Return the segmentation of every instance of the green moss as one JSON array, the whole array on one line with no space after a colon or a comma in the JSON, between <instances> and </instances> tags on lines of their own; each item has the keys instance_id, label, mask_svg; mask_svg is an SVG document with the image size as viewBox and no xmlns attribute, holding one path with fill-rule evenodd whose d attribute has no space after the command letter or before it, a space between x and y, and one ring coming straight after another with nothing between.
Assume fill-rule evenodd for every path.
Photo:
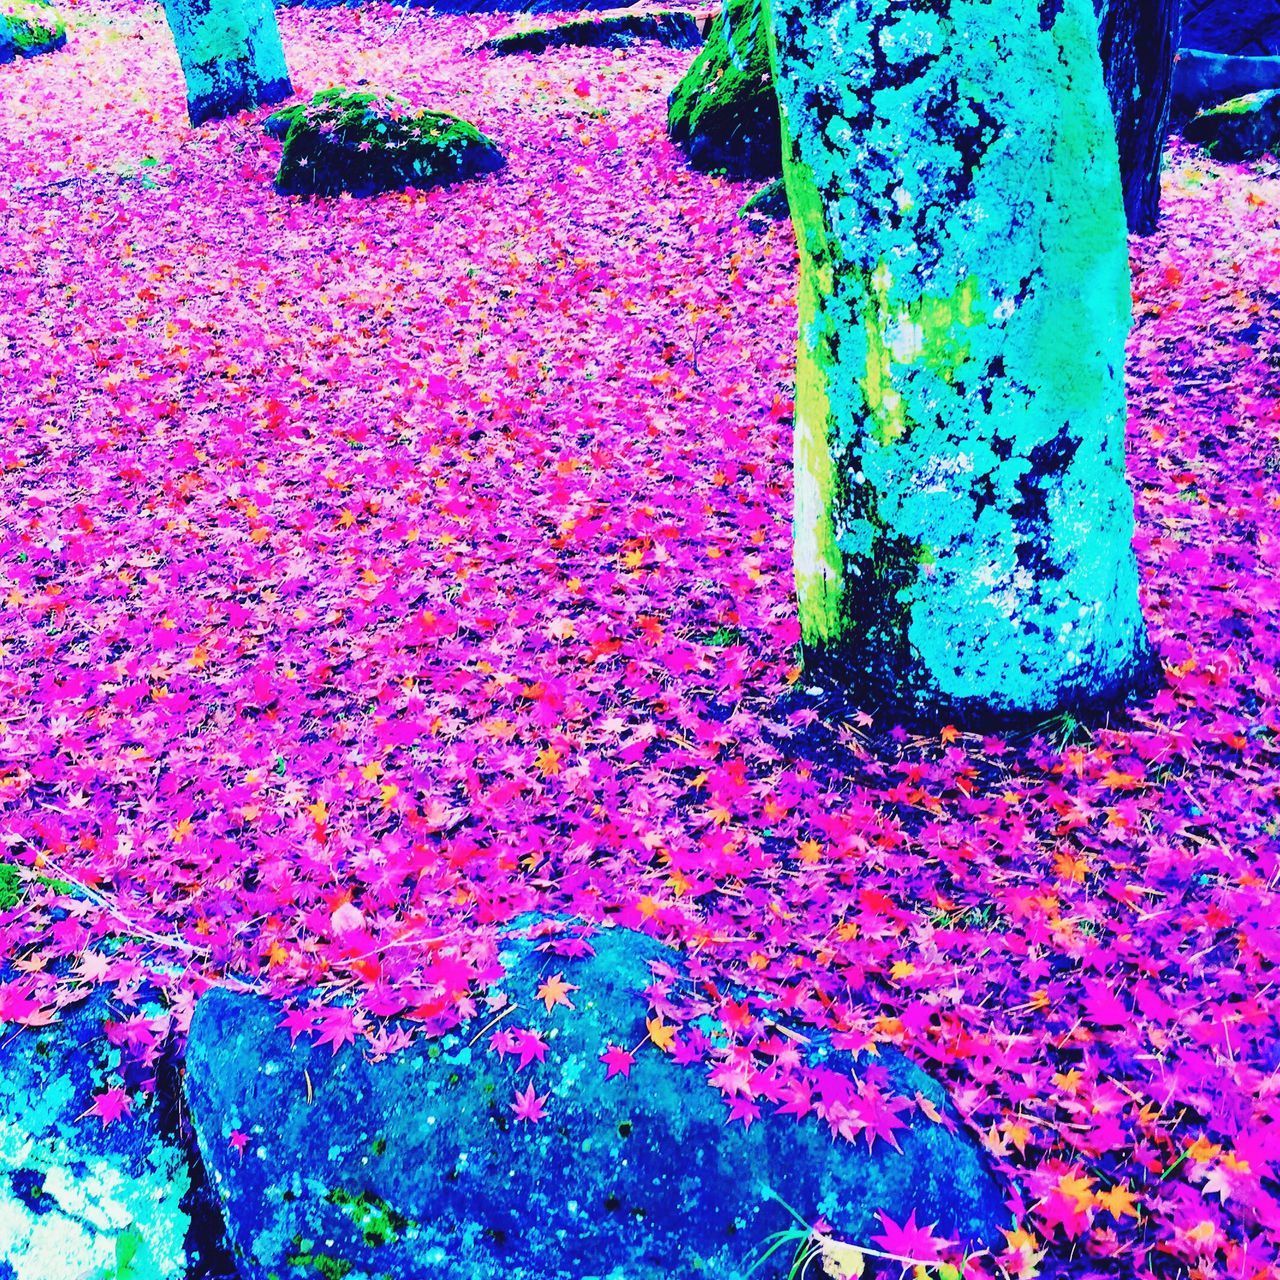
<instances>
[{"instance_id":1,"label":"green moss","mask_svg":"<svg viewBox=\"0 0 1280 1280\"><path fill-rule=\"evenodd\" d=\"M380 1247L396 1242L409 1224L408 1219L393 1208L381 1197L366 1190L354 1194L342 1188L334 1188L326 1197L328 1202L342 1209L362 1233L365 1244L371 1247Z\"/></svg>"},{"instance_id":2,"label":"green moss","mask_svg":"<svg viewBox=\"0 0 1280 1280\"><path fill-rule=\"evenodd\" d=\"M66 41L65 23L54 13L39 13L29 9L22 15L9 15L4 18L9 28L15 50L20 56L29 57L61 47Z\"/></svg>"},{"instance_id":3,"label":"green moss","mask_svg":"<svg viewBox=\"0 0 1280 1280\"><path fill-rule=\"evenodd\" d=\"M22 876L19 868L8 864L0 864L0 912L12 910L22 899L24 893Z\"/></svg>"},{"instance_id":4,"label":"green moss","mask_svg":"<svg viewBox=\"0 0 1280 1280\"><path fill-rule=\"evenodd\" d=\"M1256 92L1233 99L1198 113L1201 116L1222 116L1245 115L1257 112L1280 92L1275 90Z\"/></svg>"},{"instance_id":5,"label":"green moss","mask_svg":"<svg viewBox=\"0 0 1280 1280\"><path fill-rule=\"evenodd\" d=\"M23 869L13 864L0 863L0 911L11 910L20 903L25 895ZM51 889L56 893L67 896L78 893L78 886L67 881L43 876L35 876L36 883Z\"/></svg>"},{"instance_id":6,"label":"green moss","mask_svg":"<svg viewBox=\"0 0 1280 1280\"><path fill-rule=\"evenodd\" d=\"M770 177L781 171L779 115L760 0L728 0L697 57L669 98L668 129L672 140L686 151L693 166L704 169L720 169L739 177Z\"/></svg>"},{"instance_id":7,"label":"green moss","mask_svg":"<svg viewBox=\"0 0 1280 1280\"><path fill-rule=\"evenodd\" d=\"M287 1264L294 1267L308 1268L314 1271L325 1280L342 1280L353 1271L354 1265L350 1261L324 1254L307 1253L291 1254L286 1259Z\"/></svg>"}]
</instances>

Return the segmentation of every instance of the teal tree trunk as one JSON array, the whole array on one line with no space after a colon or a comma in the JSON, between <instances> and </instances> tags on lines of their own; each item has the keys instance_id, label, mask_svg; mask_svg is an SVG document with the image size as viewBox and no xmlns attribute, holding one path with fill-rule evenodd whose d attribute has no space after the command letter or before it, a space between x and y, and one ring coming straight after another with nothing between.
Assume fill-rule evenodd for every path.
<instances>
[{"instance_id":1,"label":"teal tree trunk","mask_svg":"<svg viewBox=\"0 0 1280 1280\"><path fill-rule=\"evenodd\" d=\"M987 0L771 0L770 32L783 124L784 177L801 252L795 446L795 564L806 671L868 702L975 721L1088 707L1116 701L1148 675L1150 664L1132 548L1133 500L1125 478L1123 366L1130 311L1126 232L1115 140L1090 0L996 3Z\"/></svg>"},{"instance_id":2,"label":"teal tree trunk","mask_svg":"<svg viewBox=\"0 0 1280 1280\"><path fill-rule=\"evenodd\" d=\"M187 88L188 114L193 125L263 104L279 102L293 93L272 0L164 0L166 14L176 45Z\"/></svg>"}]
</instances>

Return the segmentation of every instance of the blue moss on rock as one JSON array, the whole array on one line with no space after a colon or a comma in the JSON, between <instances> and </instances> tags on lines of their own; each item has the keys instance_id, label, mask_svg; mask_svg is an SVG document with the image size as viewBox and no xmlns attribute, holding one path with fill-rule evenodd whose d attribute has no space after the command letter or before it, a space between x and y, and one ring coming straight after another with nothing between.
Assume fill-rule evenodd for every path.
<instances>
[{"instance_id":1,"label":"blue moss on rock","mask_svg":"<svg viewBox=\"0 0 1280 1280\"><path fill-rule=\"evenodd\" d=\"M644 1041L653 963L684 974L681 955L636 932L611 928L591 937L595 955L575 960L538 950L542 937L513 937L501 953L507 1002L445 1037L373 1064L354 1046L337 1051L289 1042L276 1005L251 995L216 990L200 999L191 1027L186 1080L191 1113L245 1280L300 1280L313 1277L473 1280L571 1280L594 1276L646 1280L696 1274L743 1280L770 1234L794 1225L778 1196L811 1221L824 1216L838 1235L865 1241L880 1228L876 1211L938 1224L941 1234L975 1245L998 1243L997 1228L1006 1221L1001 1196L976 1143L959 1130L941 1087L893 1049L860 1059L832 1047L826 1035L808 1030L810 1063L844 1074L879 1073L887 1093L928 1099L945 1124L916 1111L896 1135L902 1149L834 1141L825 1122L771 1114L749 1127L727 1122L724 1102L699 1065L684 1066L649 1043L637 1051L629 1076L608 1078L599 1057L608 1044L633 1049ZM545 1060L519 1065L515 1052L499 1057L485 1047L496 1030L517 1027L538 1033L546 1045ZM534 992L553 972L573 986L572 1008L539 1003ZM538 1122L519 1121L511 1110L516 1091L531 1088L547 1108ZM493 1023L494 1011L515 1003L512 1014ZM249 1135L241 1153L231 1142L233 1133ZM707 1019L713 1039L724 1030Z\"/></svg>"}]
</instances>

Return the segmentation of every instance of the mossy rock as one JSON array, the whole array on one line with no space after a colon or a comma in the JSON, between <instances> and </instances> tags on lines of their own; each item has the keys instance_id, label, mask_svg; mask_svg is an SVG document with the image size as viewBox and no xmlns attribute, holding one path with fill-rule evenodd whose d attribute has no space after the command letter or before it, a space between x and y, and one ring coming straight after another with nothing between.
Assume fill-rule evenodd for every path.
<instances>
[{"instance_id":1,"label":"mossy rock","mask_svg":"<svg viewBox=\"0 0 1280 1280\"><path fill-rule=\"evenodd\" d=\"M1271 90L1244 95L1199 113L1186 123L1183 133L1187 140L1201 145L1215 159L1232 162L1250 160L1280 149L1280 90Z\"/></svg>"},{"instance_id":2,"label":"mossy rock","mask_svg":"<svg viewBox=\"0 0 1280 1280\"><path fill-rule=\"evenodd\" d=\"M289 1038L277 1006L257 995L217 989L199 997L185 1057L187 1100L211 1183L217 1189L243 1280L463 1280L667 1280L698 1276L737 1280L783 1273L756 1269L774 1234L793 1224L783 1201L809 1222L823 1215L843 1238L865 1241L881 1229L877 1211L937 1224L937 1234L979 1247L996 1243L1006 1215L1001 1190L977 1141L963 1130L941 1087L889 1045L861 1058L835 1046L829 1033L804 1025L805 1054L832 1105L859 1080L874 1080L894 1099L926 1101L903 1112L893 1145L838 1140L817 1116L771 1112L749 1126L726 1122L726 1099L708 1083L706 1067L682 1062L653 1043L648 998L657 966L685 990L693 984L683 955L638 932L619 928L595 932L586 951L574 946L572 921L527 916L511 923L490 1001L517 1016L497 1023L488 1011L439 1040L419 1042L385 1061L372 1063L357 1044L336 1049ZM517 1033L542 1045L528 1060L492 1042ZM730 1032L708 1015L696 1027L711 1043L727 1043ZM537 994L559 973L567 1003L545 1005ZM601 1056L609 1046L632 1057L628 1070L611 1074ZM546 1113L525 1123L519 1096ZM770 1002L725 984L734 999Z\"/></svg>"},{"instance_id":3,"label":"mossy rock","mask_svg":"<svg viewBox=\"0 0 1280 1280\"><path fill-rule=\"evenodd\" d=\"M115 1280L184 1280L197 1260L189 1243L192 1221L184 1200L191 1186L186 1154L171 1130L158 1094L132 1091L129 1108L106 1126L87 1112L105 1092L118 1086L119 1052L103 1032L106 1024L120 1019L101 990L79 1006L63 1008L57 1022L45 1027L7 1027L0 1043L0 1275L8 1280L52 1280L73 1275ZM148 1004L142 1011L153 1017L160 1007Z\"/></svg>"},{"instance_id":4,"label":"mossy rock","mask_svg":"<svg viewBox=\"0 0 1280 1280\"><path fill-rule=\"evenodd\" d=\"M788 219L790 211L783 179L778 177L760 189L747 200L738 211L738 216L745 219L753 231L764 232L770 223Z\"/></svg>"},{"instance_id":5,"label":"mossy rock","mask_svg":"<svg viewBox=\"0 0 1280 1280\"><path fill-rule=\"evenodd\" d=\"M0 17L0 22L6 28L12 52L8 58L4 53L4 34L0 32L0 62L11 61L13 53L20 57L29 58L62 48L67 42L65 25L57 15L45 9L32 7L20 15L11 14Z\"/></svg>"},{"instance_id":6,"label":"mossy rock","mask_svg":"<svg viewBox=\"0 0 1280 1280\"><path fill-rule=\"evenodd\" d=\"M12 32L6 17L0 16L0 66L15 60L16 50Z\"/></svg>"},{"instance_id":7,"label":"mossy rock","mask_svg":"<svg viewBox=\"0 0 1280 1280\"><path fill-rule=\"evenodd\" d=\"M480 47L501 55L528 53L540 54L554 48L571 47L625 48L641 41L654 41L667 47L682 49L697 48L702 42L701 33L693 17L687 12L663 11L649 14L620 14L594 19L579 19L549 26L505 33L484 42Z\"/></svg>"},{"instance_id":8,"label":"mossy rock","mask_svg":"<svg viewBox=\"0 0 1280 1280\"><path fill-rule=\"evenodd\" d=\"M310 102L275 113L265 124L269 132L279 129L281 120L288 119L275 189L282 194L333 196L345 191L361 197L411 187L425 188L473 178L501 169L505 162L495 144L471 124L447 113L428 111L416 112L405 100L389 95L335 88L318 94Z\"/></svg>"},{"instance_id":9,"label":"mossy rock","mask_svg":"<svg viewBox=\"0 0 1280 1280\"><path fill-rule=\"evenodd\" d=\"M668 131L673 141L685 151L692 166L703 171L722 171L735 178L764 179L781 174L781 125L768 51L765 21L760 0L727 0L704 46L669 98Z\"/></svg>"}]
</instances>

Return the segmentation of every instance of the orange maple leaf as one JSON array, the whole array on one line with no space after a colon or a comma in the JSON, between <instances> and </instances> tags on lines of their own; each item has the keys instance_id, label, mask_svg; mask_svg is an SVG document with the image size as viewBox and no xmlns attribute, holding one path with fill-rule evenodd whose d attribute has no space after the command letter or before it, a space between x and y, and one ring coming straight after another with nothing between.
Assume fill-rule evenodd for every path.
<instances>
[{"instance_id":1,"label":"orange maple leaf","mask_svg":"<svg viewBox=\"0 0 1280 1280\"><path fill-rule=\"evenodd\" d=\"M555 1005L562 1005L573 1010L574 1006L568 998L568 993L579 988L563 982L563 974L558 972L549 978L539 986L536 992L536 997L544 1002L548 1014Z\"/></svg>"}]
</instances>

